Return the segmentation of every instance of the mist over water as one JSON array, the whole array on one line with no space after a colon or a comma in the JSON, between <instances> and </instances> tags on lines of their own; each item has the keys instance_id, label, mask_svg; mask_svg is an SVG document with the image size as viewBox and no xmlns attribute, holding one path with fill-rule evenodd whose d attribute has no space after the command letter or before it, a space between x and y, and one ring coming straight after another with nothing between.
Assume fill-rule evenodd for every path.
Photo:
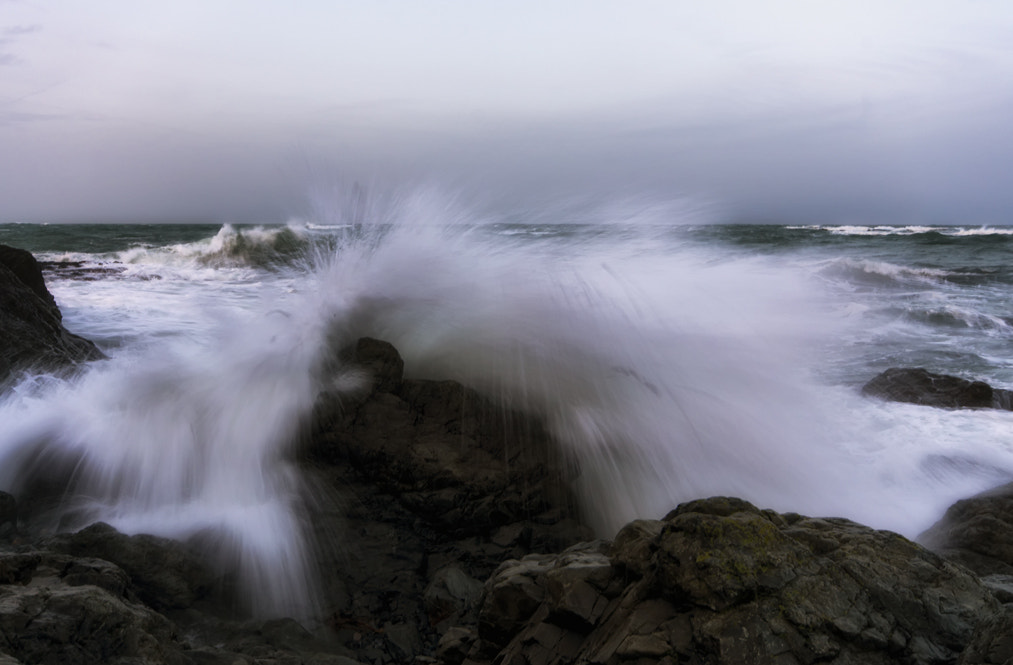
<instances>
[{"instance_id":1,"label":"mist over water","mask_svg":"<svg viewBox=\"0 0 1013 665\"><path fill-rule=\"evenodd\" d=\"M317 498L294 461L296 438L321 390L354 386L354 372L335 364L335 351L365 335L388 340L401 351L408 376L460 381L510 405L542 416L578 472L574 480L587 521L608 538L630 518L659 518L681 501L719 494L739 495L765 508L847 517L914 537L956 499L999 483L1013 471L1013 456L1005 439L1013 414L941 411L863 400L854 385L882 360L868 358L869 348L888 357L904 339L913 347L927 340L923 322L875 328L885 338L870 346L869 324L884 314L882 284L867 284L870 276L910 285L942 278L927 269L823 253L747 251L714 235L724 230L680 226L676 217L659 224L659 205L624 206L620 221L573 226L481 219L426 188L404 196L372 198L359 191L320 201L310 222L274 228L212 230L200 239L79 252L76 258L123 270L99 281L49 280L73 330L102 342L112 356L69 383L30 376L0 407L0 488L18 493L46 481L64 489L50 524L67 530L101 519L128 533L150 533L197 542L222 573L235 574L255 613L310 616L317 608L306 507Z\"/></svg>"}]
</instances>

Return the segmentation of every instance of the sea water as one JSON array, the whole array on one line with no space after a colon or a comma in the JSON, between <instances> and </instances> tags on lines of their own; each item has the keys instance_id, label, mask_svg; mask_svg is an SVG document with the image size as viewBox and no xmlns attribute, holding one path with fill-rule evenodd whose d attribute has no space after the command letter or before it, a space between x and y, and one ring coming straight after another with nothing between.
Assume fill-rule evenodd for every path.
<instances>
[{"instance_id":1,"label":"sea water","mask_svg":"<svg viewBox=\"0 0 1013 665\"><path fill-rule=\"evenodd\" d=\"M147 533L200 542L211 563L236 575L254 610L265 615L305 615L314 612L314 573L306 519L307 484L294 460L296 440L319 392L351 386L356 376L334 362L335 349L365 335L386 339L400 349L408 376L456 380L545 419L562 450L580 461L577 488L587 520L606 538L630 518L658 518L681 501L718 494L736 495L777 510L846 517L915 537L954 501L1010 480L1013 475L1013 413L987 410L953 411L862 398L860 385L889 366L917 366L1013 388L1009 349L1013 327L1013 229L954 226L702 225L665 206L603 206L556 219L546 209L475 214L427 191L406 196L356 200L283 225L0 225L0 243L23 247L51 265L46 276L69 329L94 341L109 355L72 380L25 374L0 404L0 488L17 493L41 482L58 485L63 493L48 518L52 529L72 529L100 519L127 533Z\"/></svg>"}]
</instances>

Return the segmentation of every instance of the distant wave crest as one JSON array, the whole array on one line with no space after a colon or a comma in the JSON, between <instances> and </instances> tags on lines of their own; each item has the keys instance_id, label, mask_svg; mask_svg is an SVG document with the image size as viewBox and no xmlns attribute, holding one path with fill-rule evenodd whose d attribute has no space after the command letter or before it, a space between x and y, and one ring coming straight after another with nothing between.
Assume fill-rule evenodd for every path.
<instances>
[{"instance_id":1,"label":"distant wave crest","mask_svg":"<svg viewBox=\"0 0 1013 665\"><path fill-rule=\"evenodd\" d=\"M1013 235L1013 228L992 227L984 226L979 227L908 225L904 226L892 225L804 225L785 227L789 229L823 231L833 235L850 236L909 236L927 234L935 234L952 237L985 236L1008 236Z\"/></svg>"}]
</instances>

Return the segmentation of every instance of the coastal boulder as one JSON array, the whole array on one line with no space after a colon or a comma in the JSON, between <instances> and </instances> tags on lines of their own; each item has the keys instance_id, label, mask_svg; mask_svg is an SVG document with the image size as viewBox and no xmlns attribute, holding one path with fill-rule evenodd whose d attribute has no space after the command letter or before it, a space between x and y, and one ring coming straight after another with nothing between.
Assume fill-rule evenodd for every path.
<instances>
[{"instance_id":1,"label":"coastal boulder","mask_svg":"<svg viewBox=\"0 0 1013 665\"><path fill-rule=\"evenodd\" d=\"M918 540L933 551L972 570L987 581L998 583L1008 577L1013 595L1013 482L956 502L950 507L939 521L919 536Z\"/></svg>"},{"instance_id":2,"label":"coastal boulder","mask_svg":"<svg viewBox=\"0 0 1013 665\"><path fill-rule=\"evenodd\" d=\"M982 381L972 381L954 376L932 373L922 368L890 368L869 381L861 390L864 395L894 401L946 408L996 408L1010 410L1013 406L1013 391L997 389Z\"/></svg>"},{"instance_id":3,"label":"coastal boulder","mask_svg":"<svg viewBox=\"0 0 1013 665\"><path fill-rule=\"evenodd\" d=\"M392 344L366 337L342 348L327 375L357 381L336 381L334 394L321 394L304 448L306 473L330 500L317 502L309 521L320 550L315 559L322 573L320 584L337 642L364 662L397 663L434 654L460 663L474 643L484 582L501 562L534 553L556 552L594 536L580 523L565 481L570 472L538 418L505 408L455 381L408 378L404 374L405 362Z\"/></svg>"},{"instance_id":4,"label":"coastal boulder","mask_svg":"<svg viewBox=\"0 0 1013 665\"><path fill-rule=\"evenodd\" d=\"M50 292L46 289L39 265L30 252L0 244L0 382L9 381L14 372L27 369L50 371L62 370L82 362L105 357L93 343L69 332L62 324L62 316Z\"/></svg>"},{"instance_id":5,"label":"coastal boulder","mask_svg":"<svg viewBox=\"0 0 1013 665\"><path fill-rule=\"evenodd\" d=\"M20 553L0 552L0 662L72 665L147 663L182 665L189 662L176 638L174 625L163 616L144 606L128 593L126 575L110 563L96 560L84 560L43 551Z\"/></svg>"},{"instance_id":6,"label":"coastal boulder","mask_svg":"<svg viewBox=\"0 0 1013 665\"><path fill-rule=\"evenodd\" d=\"M403 378L404 362L390 343L364 337L345 352L348 364L369 377L359 394L324 395L317 406L310 453L316 462L355 469L356 474L396 497L400 504L432 527L462 535L491 535L504 527L516 526L498 533L498 541L542 542L546 548L572 543L590 534L570 518L575 514L575 500L566 487L567 468L557 447L538 418L503 407L457 382Z\"/></svg>"},{"instance_id":7,"label":"coastal boulder","mask_svg":"<svg viewBox=\"0 0 1013 665\"><path fill-rule=\"evenodd\" d=\"M623 528L610 548L584 544L550 557L538 556L504 563L488 581L477 638L465 662L602 663L638 662L719 664L764 663L953 663L969 643L980 618L996 613L999 603L973 575L897 534L871 529L843 519L818 519L760 510L743 500L718 497L684 504L660 521L641 520Z\"/></svg>"},{"instance_id":8,"label":"coastal boulder","mask_svg":"<svg viewBox=\"0 0 1013 665\"><path fill-rule=\"evenodd\" d=\"M176 541L143 534L130 536L119 532L105 523L97 523L72 534L62 534L43 541L39 544L50 550L77 557L87 557L111 562L127 574L139 598L146 604L159 611L187 608L209 593L214 581L210 572L184 545Z\"/></svg>"}]
</instances>

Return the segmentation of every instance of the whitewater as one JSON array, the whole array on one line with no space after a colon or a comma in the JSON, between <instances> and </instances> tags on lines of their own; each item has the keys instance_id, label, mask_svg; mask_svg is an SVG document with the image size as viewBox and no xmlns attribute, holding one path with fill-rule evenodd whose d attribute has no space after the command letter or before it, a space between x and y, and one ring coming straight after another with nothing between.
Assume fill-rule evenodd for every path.
<instances>
[{"instance_id":1,"label":"whitewater","mask_svg":"<svg viewBox=\"0 0 1013 665\"><path fill-rule=\"evenodd\" d=\"M1013 237L1005 228L835 225L702 225L683 217L677 206L613 204L559 221L547 210L476 214L426 190L403 196L341 202L304 220L265 226L7 225L0 228L0 242L30 249L40 259L69 330L95 341L109 357L72 378L24 375L0 404L0 489L18 494L49 486L57 495L41 523L55 532L102 520L127 533L149 533L194 542L220 570L234 572L258 614L306 616L317 606L306 506L325 499L297 465L299 439L320 393L354 391L366 377L338 360L338 351L365 335L389 341L401 352L409 377L458 380L509 406L543 417L560 448L581 464L576 487L585 519L605 538L636 517L658 518L683 500L730 494L776 510L845 517L914 537L955 501L1013 478L1012 412L943 410L864 399L859 387L888 366L919 366L1013 388L1013 367L1007 352L1013 325L1012 276L1005 265Z\"/></svg>"}]
</instances>

